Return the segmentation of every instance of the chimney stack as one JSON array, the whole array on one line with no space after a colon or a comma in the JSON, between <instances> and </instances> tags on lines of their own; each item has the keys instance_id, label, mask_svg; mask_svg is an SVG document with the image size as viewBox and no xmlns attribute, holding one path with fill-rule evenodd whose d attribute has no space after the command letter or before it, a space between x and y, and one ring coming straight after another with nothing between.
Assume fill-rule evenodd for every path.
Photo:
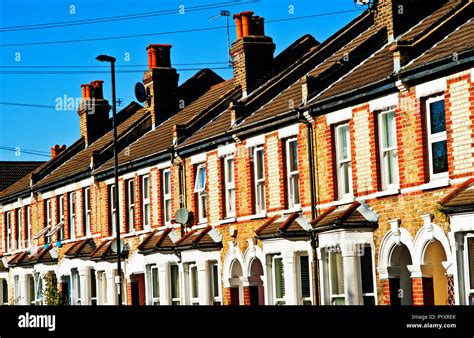
<instances>
[{"instance_id":1,"label":"chimney stack","mask_svg":"<svg viewBox=\"0 0 474 338\"><path fill-rule=\"evenodd\" d=\"M152 127L156 126L167 117L173 115L178 109L178 84L179 76L176 71L176 69L171 67L170 50L172 46L168 44L151 44L147 47L148 57L148 69L144 75L144 85L149 96L146 107L151 113Z\"/></svg>"},{"instance_id":2,"label":"chimney stack","mask_svg":"<svg viewBox=\"0 0 474 338\"><path fill-rule=\"evenodd\" d=\"M237 40L232 44L231 55L233 60L234 76L236 83L241 86L244 98L259 86L272 74L273 62L273 56L275 49L275 45L270 37L264 35L264 18L257 16L251 11L245 11L233 16L235 23Z\"/></svg>"},{"instance_id":3,"label":"chimney stack","mask_svg":"<svg viewBox=\"0 0 474 338\"><path fill-rule=\"evenodd\" d=\"M80 132L85 141L86 147L102 136L110 127L109 114L110 107L108 101L103 98L103 80L96 80L88 84L81 84L82 92L82 101L78 111L80 118Z\"/></svg>"},{"instance_id":4,"label":"chimney stack","mask_svg":"<svg viewBox=\"0 0 474 338\"><path fill-rule=\"evenodd\" d=\"M66 149L66 145L63 144L62 146L56 145L54 145L51 149L51 156L53 160L56 157Z\"/></svg>"}]
</instances>

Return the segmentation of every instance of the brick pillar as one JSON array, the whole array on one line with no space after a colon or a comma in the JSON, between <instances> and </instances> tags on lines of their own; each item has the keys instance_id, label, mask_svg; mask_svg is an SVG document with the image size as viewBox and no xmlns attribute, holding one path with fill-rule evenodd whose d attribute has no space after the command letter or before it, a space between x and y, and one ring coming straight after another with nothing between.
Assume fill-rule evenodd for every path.
<instances>
[{"instance_id":1,"label":"brick pillar","mask_svg":"<svg viewBox=\"0 0 474 338\"><path fill-rule=\"evenodd\" d=\"M413 291L413 305L434 305L434 298L433 281L433 277L416 277L412 279Z\"/></svg>"},{"instance_id":2,"label":"brick pillar","mask_svg":"<svg viewBox=\"0 0 474 338\"><path fill-rule=\"evenodd\" d=\"M250 302L250 288L248 287L243 287L243 293L244 301L244 305L248 306L251 305Z\"/></svg>"},{"instance_id":3,"label":"brick pillar","mask_svg":"<svg viewBox=\"0 0 474 338\"><path fill-rule=\"evenodd\" d=\"M129 281L126 277L124 281L126 288L126 299L127 305L132 305L132 297L131 278Z\"/></svg>"},{"instance_id":4,"label":"brick pillar","mask_svg":"<svg viewBox=\"0 0 474 338\"><path fill-rule=\"evenodd\" d=\"M381 305L391 305L390 290L390 279L385 279L380 281L382 286L381 288L382 290L382 300Z\"/></svg>"},{"instance_id":5,"label":"brick pillar","mask_svg":"<svg viewBox=\"0 0 474 338\"><path fill-rule=\"evenodd\" d=\"M454 276L452 275L447 275L448 291L448 305L455 305L455 295L454 280Z\"/></svg>"},{"instance_id":6,"label":"brick pillar","mask_svg":"<svg viewBox=\"0 0 474 338\"><path fill-rule=\"evenodd\" d=\"M223 291L223 305L230 305L230 288L224 288Z\"/></svg>"}]
</instances>

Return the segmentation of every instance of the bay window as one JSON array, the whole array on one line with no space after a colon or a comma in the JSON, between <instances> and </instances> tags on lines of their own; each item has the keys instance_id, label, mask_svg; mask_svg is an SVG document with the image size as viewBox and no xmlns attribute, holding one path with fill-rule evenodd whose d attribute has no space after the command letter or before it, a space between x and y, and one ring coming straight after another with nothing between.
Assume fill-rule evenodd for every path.
<instances>
[{"instance_id":1,"label":"bay window","mask_svg":"<svg viewBox=\"0 0 474 338\"><path fill-rule=\"evenodd\" d=\"M352 178L351 157L350 134L349 124L347 123L335 127L336 162L337 174L338 198L343 199L346 197L351 197L352 193Z\"/></svg>"},{"instance_id":2,"label":"bay window","mask_svg":"<svg viewBox=\"0 0 474 338\"><path fill-rule=\"evenodd\" d=\"M278 256L272 256L272 275L273 281L274 301L274 305L285 305L285 287L284 268L283 261L282 257Z\"/></svg>"},{"instance_id":3,"label":"bay window","mask_svg":"<svg viewBox=\"0 0 474 338\"><path fill-rule=\"evenodd\" d=\"M225 196L226 214L227 217L235 217L235 192L234 169L234 158L231 156L229 156L224 159Z\"/></svg>"},{"instance_id":4,"label":"bay window","mask_svg":"<svg viewBox=\"0 0 474 338\"><path fill-rule=\"evenodd\" d=\"M286 154L287 182L288 204L289 209L295 209L300 207L299 180L298 148L297 139L295 138L291 138L286 140Z\"/></svg>"},{"instance_id":5,"label":"bay window","mask_svg":"<svg viewBox=\"0 0 474 338\"><path fill-rule=\"evenodd\" d=\"M170 291L171 305L180 305L180 284L179 273L179 269L178 265L172 264L174 265L170 265Z\"/></svg>"},{"instance_id":6,"label":"bay window","mask_svg":"<svg viewBox=\"0 0 474 338\"><path fill-rule=\"evenodd\" d=\"M329 270L330 304L333 305L345 305L344 275L343 260L342 254L339 249L335 249L328 252L329 254Z\"/></svg>"},{"instance_id":7,"label":"bay window","mask_svg":"<svg viewBox=\"0 0 474 338\"><path fill-rule=\"evenodd\" d=\"M150 228L150 185L149 176L147 175L142 177L142 202L143 222L143 226L146 230Z\"/></svg>"},{"instance_id":8,"label":"bay window","mask_svg":"<svg viewBox=\"0 0 474 338\"><path fill-rule=\"evenodd\" d=\"M160 305L159 280L159 274L158 267L156 266L150 266L148 267L149 285L149 304L154 305Z\"/></svg>"},{"instance_id":9,"label":"bay window","mask_svg":"<svg viewBox=\"0 0 474 338\"><path fill-rule=\"evenodd\" d=\"M444 95L433 97L426 100L426 110L427 132L428 151L429 159L429 172L431 180L441 178L447 177L448 173L448 161L447 146L446 125L445 106Z\"/></svg>"},{"instance_id":10,"label":"bay window","mask_svg":"<svg viewBox=\"0 0 474 338\"><path fill-rule=\"evenodd\" d=\"M172 204L171 199L171 178L170 169L166 169L164 170L163 171L163 197L164 219L164 223L167 225L171 224L172 212L171 208Z\"/></svg>"},{"instance_id":11,"label":"bay window","mask_svg":"<svg viewBox=\"0 0 474 338\"><path fill-rule=\"evenodd\" d=\"M299 255L298 258L298 269L299 295L300 301L299 299L299 304L306 305L312 305L311 294L311 285L310 268L309 257L306 255Z\"/></svg>"},{"instance_id":12,"label":"bay window","mask_svg":"<svg viewBox=\"0 0 474 338\"><path fill-rule=\"evenodd\" d=\"M263 146L259 146L254 148L253 153L254 166L255 198L255 210L256 214L260 214L265 213L266 209L266 203L265 182L264 159L264 150Z\"/></svg>"},{"instance_id":13,"label":"bay window","mask_svg":"<svg viewBox=\"0 0 474 338\"><path fill-rule=\"evenodd\" d=\"M209 264L210 272L210 279L209 284L210 286L211 304L216 305L221 305L220 288L220 277L219 273L218 264L217 262L212 262Z\"/></svg>"},{"instance_id":14,"label":"bay window","mask_svg":"<svg viewBox=\"0 0 474 338\"><path fill-rule=\"evenodd\" d=\"M201 164L197 166L195 183L195 187L194 191L197 196L196 198L197 202L198 216L198 223L207 223L207 205L206 182L206 169L205 164Z\"/></svg>"},{"instance_id":15,"label":"bay window","mask_svg":"<svg viewBox=\"0 0 474 338\"><path fill-rule=\"evenodd\" d=\"M82 301L80 277L79 273L77 269L72 269L71 272L72 286L72 290L73 300L72 305L81 305Z\"/></svg>"},{"instance_id":16,"label":"bay window","mask_svg":"<svg viewBox=\"0 0 474 338\"><path fill-rule=\"evenodd\" d=\"M393 111L389 111L385 112L381 112L378 116L380 161L382 190L398 189L398 184L399 180L398 175L398 162L397 139L396 133L395 112Z\"/></svg>"},{"instance_id":17,"label":"bay window","mask_svg":"<svg viewBox=\"0 0 474 338\"><path fill-rule=\"evenodd\" d=\"M360 271L362 299L364 305L375 305L374 277L373 269L372 250L369 245L361 246L359 259L360 263Z\"/></svg>"},{"instance_id":18,"label":"bay window","mask_svg":"<svg viewBox=\"0 0 474 338\"><path fill-rule=\"evenodd\" d=\"M198 270L196 264L190 264L189 267L189 282L190 304L193 305L199 305L199 295L198 274Z\"/></svg>"},{"instance_id":19,"label":"bay window","mask_svg":"<svg viewBox=\"0 0 474 338\"><path fill-rule=\"evenodd\" d=\"M126 204L127 202L126 210L127 228L126 232L129 233L134 231L135 204L134 185L134 180L133 178L131 179L126 181L125 186L126 184Z\"/></svg>"},{"instance_id":20,"label":"bay window","mask_svg":"<svg viewBox=\"0 0 474 338\"><path fill-rule=\"evenodd\" d=\"M97 282L96 273L94 269L90 269L89 271L90 289L90 297L91 305L97 305L98 303L97 286Z\"/></svg>"}]
</instances>

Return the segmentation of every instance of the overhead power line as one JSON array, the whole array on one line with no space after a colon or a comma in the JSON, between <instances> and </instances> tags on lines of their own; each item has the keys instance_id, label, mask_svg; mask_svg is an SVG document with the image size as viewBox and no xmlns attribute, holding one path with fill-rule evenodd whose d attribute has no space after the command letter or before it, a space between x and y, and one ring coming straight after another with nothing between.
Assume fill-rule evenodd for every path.
<instances>
[{"instance_id":1,"label":"overhead power line","mask_svg":"<svg viewBox=\"0 0 474 338\"><path fill-rule=\"evenodd\" d=\"M192 28L179 30L158 32L154 33L147 33L106 37L97 38L77 39L66 40L46 41L23 43L2 44L0 47L11 47L26 46L43 45L58 44L77 43L99 41L104 41L122 39L126 39L162 35L168 35L188 33L192 33L224 29L227 29L227 26L218 26L216 27L210 27ZM340 11L335 12L319 13L305 16L277 19L271 20L267 20L266 23L274 23L313 18L318 17L337 15L355 12L361 12L361 10L356 9L352 10Z\"/></svg>"},{"instance_id":2,"label":"overhead power line","mask_svg":"<svg viewBox=\"0 0 474 338\"><path fill-rule=\"evenodd\" d=\"M72 26L95 24L109 22L129 20L174 14L180 13L181 7L171 9L123 15L77 20L46 23L4 27L0 27L0 33L7 32L27 30L33 30L57 28ZM239 2L231 1L195 6L183 7L184 13L202 11L218 8L225 6L230 7L243 5L245 4L259 2L259 0L252 0L254 1Z\"/></svg>"}]
</instances>

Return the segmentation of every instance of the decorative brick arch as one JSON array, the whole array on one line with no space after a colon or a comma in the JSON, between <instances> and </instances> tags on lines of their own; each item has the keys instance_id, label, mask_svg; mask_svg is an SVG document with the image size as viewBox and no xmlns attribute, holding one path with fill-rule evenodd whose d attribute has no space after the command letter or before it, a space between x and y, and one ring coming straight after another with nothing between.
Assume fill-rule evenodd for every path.
<instances>
[{"instance_id":1,"label":"decorative brick arch","mask_svg":"<svg viewBox=\"0 0 474 338\"><path fill-rule=\"evenodd\" d=\"M258 259L263 266L266 259L262 250L258 245L254 245L252 241L250 239L249 242L249 246L245 252L243 257L244 261L243 268L245 277L246 276L251 276L251 272L252 264L255 259Z\"/></svg>"},{"instance_id":2,"label":"decorative brick arch","mask_svg":"<svg viewBox=\"0 0 474 338\"><path fill-rule=\"evenodd\" d=\"M232 278L231 273L232 267L235 260L237 260L241 265L243 272L243 276L241 277L247 277L244 261L244 257L242 254L241 250L237 247L231 245L229 248L224 261L223 270L223 277L224 287L229 287L229 280Z\"/></svg>"}]
</instances>

